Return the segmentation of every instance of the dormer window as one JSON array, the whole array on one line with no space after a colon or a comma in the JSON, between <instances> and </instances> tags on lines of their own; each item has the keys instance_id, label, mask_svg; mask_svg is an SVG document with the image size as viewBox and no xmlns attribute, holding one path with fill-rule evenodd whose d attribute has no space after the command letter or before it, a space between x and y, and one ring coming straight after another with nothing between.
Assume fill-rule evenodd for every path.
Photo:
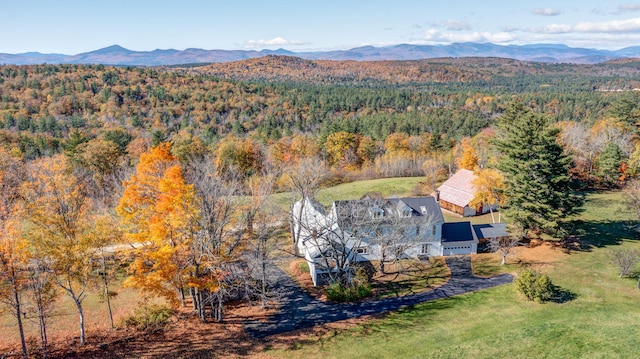
<instances>
[{"instance_id":1,"label":"dormer window","mask_svg":"<svg viewBox=\"0 0 640 359\"><path fill-rule=\"evenodd\" d=\"M428 214L427 213L427 207L425 206L420 206L421 213L424 215Z\"/></svg>"},{"instance_id":2,"label":"dormer window","mask_svg":"<svg viewBox=\"0 0 640 359\"><path fill-rule=\"evenodd\" d=\"M378 219L383 217L384 215L384 210L380 208L372 208L370 211L371 214L374 219Z\"/></svg>"}]
</instances>

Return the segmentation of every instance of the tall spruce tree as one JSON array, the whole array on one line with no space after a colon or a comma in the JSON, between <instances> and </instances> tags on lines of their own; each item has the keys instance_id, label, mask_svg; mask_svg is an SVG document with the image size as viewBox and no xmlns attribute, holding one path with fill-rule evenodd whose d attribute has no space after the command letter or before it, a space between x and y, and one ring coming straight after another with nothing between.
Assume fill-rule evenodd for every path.
<instances>
[{"instance_id":1,"label":"tall spruce tree","mask_svg":"<svg viewBox=\"0 0 640 359\"><path fill-rule=\"evenodd\" d=\"M546 116L534 113L521 103L512 103L499 121L499 132L494 144L501 154L498 161L498 169L504 173L505 181L506 208L505 213L512 223L522 229L525 236L531 230L539 230L546 233L557 233L560 224L559 220L573 211L577 204L576 198L571 191L568 172L570 160L557 140L559 129L553 127Z\"/></svg>"}]
</instances>

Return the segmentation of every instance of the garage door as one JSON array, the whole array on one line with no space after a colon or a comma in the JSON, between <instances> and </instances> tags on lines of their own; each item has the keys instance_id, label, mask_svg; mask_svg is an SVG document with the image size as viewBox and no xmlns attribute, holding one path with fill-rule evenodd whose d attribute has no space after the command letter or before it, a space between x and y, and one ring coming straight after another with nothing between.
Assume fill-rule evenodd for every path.
<instances>
[{"instance_id":1,"label":"garage door","mask_svg":"<svg viewBox=\"0 0 640 359\"><path fill-rule=\"evenodd\" d=\"M460 245L458 246L444 246L443 249L443 253L445 256L448 255L472 254L472 246L470 245Z\"/></svg>"}]
</instances>

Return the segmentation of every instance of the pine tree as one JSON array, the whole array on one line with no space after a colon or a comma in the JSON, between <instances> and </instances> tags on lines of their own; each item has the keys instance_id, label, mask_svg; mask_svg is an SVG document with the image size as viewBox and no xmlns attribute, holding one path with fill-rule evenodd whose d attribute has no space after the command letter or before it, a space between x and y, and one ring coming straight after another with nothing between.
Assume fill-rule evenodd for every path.
<instances>
[{"instance_id":1,"label":"pine tree","mask_svg":"<svg viewBox=\"0 0 640 359\"><path fill-rule=\"evenodd\" d=\"M612 142L609 142L600 155L597 161L598 170L597 175L602 179L605 184L614 184L620 177L620 168L624 158L624 154L618 145Z\"/></svg>"},{"instance_id":2,"label":"pine tree","mask_svg":"<svg viewBox=\"0 0 640 359\"><path fill-rule=\"evenodd\" d=\"M546 116L534 113L520 103L513 103L500 119L499 133L493 143L501 154L498 161L498 168L505 176L506 214L512 223L519 227L525 235L531 230L553 233L559 229L559 221L574 210L577 204L576 198L571 191L568 174L570 158L563 153L563 149L556 140L560 130L553 127Z\"/></svg>"}]
</instances>

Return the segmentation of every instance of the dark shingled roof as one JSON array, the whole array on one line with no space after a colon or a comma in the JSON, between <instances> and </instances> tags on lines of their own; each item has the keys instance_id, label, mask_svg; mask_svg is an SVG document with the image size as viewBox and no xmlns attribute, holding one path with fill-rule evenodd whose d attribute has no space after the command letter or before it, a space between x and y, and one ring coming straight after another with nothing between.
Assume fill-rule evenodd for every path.
<instances>
[{"instance_id":1,"label":"dark shingled roof","mask_svg":"<svg viewBox=\"0 0 640 359\"><path fill-rule=\"evenodd\" d=\"M411 223L422 220L426 220L432 223L441 223L445 221L439 205L433 196L427 196L425 197L400 198L382 199L376 199L367 197L357 200L342 200L333 202L336 208L338 224L343 228L348 228L353 225L361 224L371 220L371 216L370 209L380 209L384 211L384 216L376 221L380 223L388 221L392 218L398 218L400 222ZM405 205L412 209L411 217L399 217L397 210ZM426 207L426 213L422 213L422 206Z\"/></svg>"},{"instance_id":2,"label":"dark shingled roof","mask_svg":"<svg viewBox=\"0 0 640 359\"><path fill-rule=\"evenodd\" d=\"M412 216L432 216L432 220L435 222L444 222L444 218L441 210L439 205L433 196L427 196L425 197L410 197L406 198L388 199L392 203L402 202L408 206L413 210ZM421 208L422 206L426 207L427 214L423 214Z\"/></svg>"},{"instance_id":3,"label":"dark shingled roof","mask_svg":"<svg viewBox=\"0 0 640 359\"><path fill-rule=\"evenodd\" d=\"M471 223L467 221L465 222L458 222L444 223L442 227L442 242L449 242L470 241L474 240Z\"/></svg>"},{"instance_id":4,"label":"dark shingled roof","mask_svg":"<svg viewBox=\"0 0 640 359\"><path fill-rule=\"evenodd\" d=\"M506 223L495 223L491 224L484 224L472 225L478 239L488 239L493 238L508 237L509 235L506 229Z\"/></svg>"}]
</instances>

